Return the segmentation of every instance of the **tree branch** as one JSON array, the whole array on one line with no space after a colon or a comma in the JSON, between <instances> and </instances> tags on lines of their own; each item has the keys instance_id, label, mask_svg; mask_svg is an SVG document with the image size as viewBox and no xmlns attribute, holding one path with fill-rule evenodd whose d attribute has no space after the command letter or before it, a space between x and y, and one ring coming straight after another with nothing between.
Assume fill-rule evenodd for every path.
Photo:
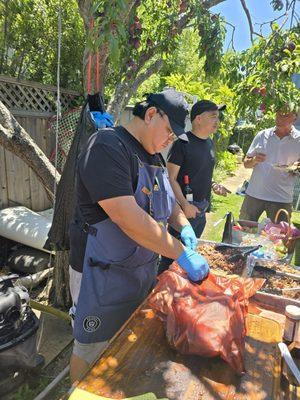
<instances>
[{"instance_id":1,"label":"tree branch","mask_svg":"<svg viewBox=\"0 0 300 400\"><path fill-rule=\"evenodd\" d=\"M286 15L286 13L283 14L279 16L280 17L275 18L272 20L261 23L255 23L255 25L259 25L260 34L262 35L262 27L265 25L269 25L276 21L277 21Z\"/></svg>"},{"instance_id":2,"label":"tree branch","mask_svg":"<svg viewBox=\"0 0 300 400\"><path fill-rule=\"evenodd\" d=\"M160 70L163 64L163 60L160 58L155 61L142 73L137 76L133 81L120 83L117 87L113 98L108 107L108 112L113 115L116 123L119 123L119 121L122 110L128 103L132 96L136 91L142 82L143 82L148 78L154 73Z\"/></svg>"},{"instance_id":3,"label":"tree branch","mask_svg":"<svg viewBox=\"0 0 300 400\"><path fill-rule=\"evenodd\" d=\"M294 17L295 12L296 0L293 0L292 12L291 17L290 25L290 29L292 28Z\"/></svg>"},{"instance_id":4,"label":"tree branch","mask_svg":"<svg viewBox=\"0 0 300 400\"><path fill-rule=\"evenodd\" d=\"M147 69L144 73L139 74L133 83L131 84L132 92L133 93L137 90L141 83L142 83L147 79L154 73L159 71L163 65L163 60L160 58L152 63Z\"/></svg>"},{"instance_id":5,"label":"tree branch","mask_svg":"<svg viewBox=\"0 0 300 400\"><path fill-rule=\"evenodd\" d=\"M156 71L158 67L161 68L162 60L156 60L147 68L147 72L140 74L146 63L160 51L162 46L161 47L161 43L156 46L149 47L143 51L139 55L139 62L134 72L130 67L127 71L131 71L132 75L132 79L129 81L124 81L118 84L110 101L107 109L114 117L115 121L119 120L121 111L126 105L133 93L133 85L137 90L138 86L134 83L137 82L142 83L146 79L152 75ZM192 11L183 15L180 18L174 25L177 29L177 33L181 33L188 23L193 17ZM143 81L142 77L145 77ZM122 71L123 73L126 71ZM150 73L148 72L153 71Z\"/></svg>"},{"instance_id":6,"label":"tree branch","mask_svg":"<svg viewBox=\"0 0 300 400\"><path fill-rule=\"evenodd\" d=\"M250 13L245 2L245 0L240 0L241 3L247 18L249 26L250 32L250 39L253 44L253 39L254 31L252 22Z\"/></svg>"},{"instance_id":7,"label":"tree branch","mask_svg":"<svg viewBox=\"0 0 300 400\"><path fill-rule=\"evenodd\" d=\"M227 0L205 0L207 1L203 1L202 6L203 4L204 8L208 9L217 5Z\"/></svg>"},{"instance_id":8,"label":"tree branch","mask_svg":"<svg viewBox=\"0 0 300 400\"><path fill-rule=\"evenodd\" d=\"M47 191L51 199L53 199L53 195L54 183L59 181L60 175L55 169L46 156L29 135L20 125L0 100L0 143L3 147L19 157L34 171L40 181Z\"/></svg>"},{"instance_id":9,"label":"tree branch","mask_svg":"<svg viewBox=\"0 0 300 400\"><path fill-rule=\"evenodd\" d=\"M247 7L245 0L240 0L241 3L247 18L249 26L250 32L250 39L253 44L254 37L253 39L254 34L255 35L261 37L263 37L264 36L259 33L258 33L255 31L254 30L252 22L251 15L248 8Z\"/></svg>"},{"instance_id":10,"label":"tree branch","mask_svg":"<svg viewBox=\"0 0 300 400\"><path fill-rule=\"evenodd\" d=\"M227 50L228 50L230 46L230 44L232 48L235 52L234 41L234 36L236 28L234 25L226 21L225 20L225 24L230 26L231 28L232 26L232 34L231 39L228 45Z\"/></svg>"}]
</instances>

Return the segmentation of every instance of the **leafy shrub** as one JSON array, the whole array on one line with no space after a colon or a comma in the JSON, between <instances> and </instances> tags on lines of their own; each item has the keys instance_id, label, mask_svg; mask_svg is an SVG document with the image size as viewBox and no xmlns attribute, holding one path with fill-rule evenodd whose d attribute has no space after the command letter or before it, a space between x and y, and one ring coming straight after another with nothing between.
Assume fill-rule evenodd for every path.
<instances>
[{"instance_id":1,"label":"leafy shrub","mask_svg":"<svg viewBox=\"0 0 300 400\"><path fill-rule=\"evenodd\" d=\"M237 156L228 152L229 151L222 151L217 153L217 160L216 164L217 168L224 170L228 172L232 172L236 169L237 165Z\"/></svg>"}]
</instances>

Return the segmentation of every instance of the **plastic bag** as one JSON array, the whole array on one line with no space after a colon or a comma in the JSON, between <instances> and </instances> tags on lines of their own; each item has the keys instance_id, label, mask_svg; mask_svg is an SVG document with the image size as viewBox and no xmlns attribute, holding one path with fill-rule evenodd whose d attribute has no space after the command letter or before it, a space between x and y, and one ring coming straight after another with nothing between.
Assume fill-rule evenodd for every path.
<instances>
[{"instance_id":1,"label":"plastic bag","mask_svg":"<svg viewBox=\"0 0 300 400\"><path fill-rule=\"evenodd\" d=\"M243 360L246 334L245 317L247 313L248 299L256 293L262 286L265 280L261 279L216 276L210 273L206 279L200 283L194 283L188 280L186 273L174 262L169 269L159 276L159 281L150 298L150 306L157 311L160 318L165 322L166 334L169 344L182 354L194 354L206 357L221 356L236 372L241 373L245 370Z\"/></svg>"}]
</instances>

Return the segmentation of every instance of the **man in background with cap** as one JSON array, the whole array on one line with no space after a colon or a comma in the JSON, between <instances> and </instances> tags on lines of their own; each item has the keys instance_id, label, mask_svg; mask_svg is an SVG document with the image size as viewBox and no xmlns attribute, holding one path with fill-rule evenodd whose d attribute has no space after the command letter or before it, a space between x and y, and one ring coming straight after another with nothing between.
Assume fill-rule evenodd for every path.
<instances>
[{"instance_id":1,"label":"man in background with cap","mask_svg":"<svg viewBox=\"0 0 300 400\"><path fill-rule=\"evenodd\" d=\"M145 101L137 104L133 110L134 117L127 125L103 129L92 135L86 147L79 157L77 169L76 199L77 203L74 220L70 228L71 251L70 256L70 284L73 303L76 307L74 321L74 346L71 361L71 378L73 382L79 378L105 347L108 341L119 329L146 297L156 283L158 253L178 262L192 281L203 280L210 270L205 259L191 248L193 232L189 222L176 202L160 152L178 136L184 135L185 120L187 113L187 104L179 93L173 90L168 90L163 92L149 95ZM170 235L166 228L167 223L180 232L185 227L190 227L191 237L187 234L182 242Z\"/></svg>"},{"instance_id":2,"label":"man in background with cap","mask_svg":"<svg viewBox=\"0 0 300 400\"><path fill-rule=\"evenodd\" d=\"M214 102L207 100L202 100L195 103L192 107L190 115L192 126L192 130L186 133L188 141L179 140L175 141L169 151L167 159L167 166L170 182L177 201L188 219L191 225L184 227L180 232L172 227L169 227L169 232L174 236L182 240L186 240L186 235L192 236L192 230L194 231L193 248L196 249L197 241L201 236L206 224L206 211L210 208L211 189L218 195L226 196L230 191L223 186L213 182L212 180L215 161L215 155L213 142L210 136L217 131L219 123L219 112L225 109L225 105L218 106ZM167 269L172 260L162 257L159 270L160 273ZM188 187L190 193L186 193Z\"/></svg>"}]
</instances>

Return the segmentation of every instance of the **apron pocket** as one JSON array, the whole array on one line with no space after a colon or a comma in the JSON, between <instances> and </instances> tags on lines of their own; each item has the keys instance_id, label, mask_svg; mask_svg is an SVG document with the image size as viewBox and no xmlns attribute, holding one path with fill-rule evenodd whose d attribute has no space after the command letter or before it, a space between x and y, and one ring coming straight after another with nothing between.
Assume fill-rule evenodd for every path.
<instances>
[{"instance_id":1,"label":"apron pocket","mask_svg":"<svg viewBox=\"0 0 300 400\"><path fill-rule=\"evenodd\" d=\"M130 271L121 267L114 266L106 270L101 270L103 277L104 281L103 290L99 299L99 304L105 306L134 301L138 301L140 294L142 290L142 280L139 273L137 273L134 271Z\"/></svg>"},{"instance_id":2,"label":"apron pocket","mask_svg":"<svg viewBox=\"0 0 300 400\"><path fill-rule=\"evenodd\" d=\"M116 261L109 261L110 265L113 266L129 269L135 270L135 269L144 265L152 261L155 257L154 253L151 251L143 247L137 246L131 255L124 259Z\"/></svg>"},{"instance_id":3,"label":"apron pocket","mask_svg":"<svg viewBox=\"0 0 300 400\"><path fill-rule=\"evenodd\" d=\"M168 195L167 191L163 190L158 190L160 191L154 191L152 192L153 208L153 218L157 221L166 220L169 218L168 199Z\"/></svg>"}]
</instances>

